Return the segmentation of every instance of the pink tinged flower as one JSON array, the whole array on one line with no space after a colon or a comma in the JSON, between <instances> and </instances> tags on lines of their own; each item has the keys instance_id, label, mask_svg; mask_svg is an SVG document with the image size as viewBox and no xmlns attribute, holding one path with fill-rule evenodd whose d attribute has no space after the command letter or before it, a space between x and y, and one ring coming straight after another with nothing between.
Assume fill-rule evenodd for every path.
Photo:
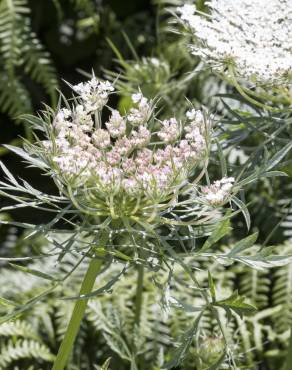
<instances>
[{"instance_id":1,"label":"pink tinged flower","mask_svg":"<svg viewBox=\"0 0 292 370\"><path fill-rule=\"evenodd\" d=\"M87 131L91 131L93 127L93 123L94 124L91 116L85 109L83 105L79 104L75 107L75 110L73 114L73 121L75 124L80 126L82 130Z\"/></svg>"},{"instance_id":2,"label":"pink tinged flower","mask_svg":"<svg viewBox=\"0 0 292 370\"><path fill-rule=\"evenodd\" d=\"M115 166L119 164L121 160L121 153L115 148L112 149L112 150L106 153L106 157L105 159L108 164L112 166Z\"/></svg>"},{"instance_id":3,"label":"pink tinged flower","mask_svg":"<svg viewBox=\"0 0 292 370\"><path fill-rule=\"evenodd\" d=\"M83 147L76 146L67 149L62 153L60 155L53 157L53 161L57 164L62 172L67 175L79 175L83 177L86 177L90 175L90 171L95 168L96 164L94 159L91 154L83 150Z\"/></svg>"},{"instance_id":4,"label":"pink tinged flower","mask_svg":"<svg viewBox=\"0 0 292 370\"><path fill-rule=\"evenodd\" d=\"M171 143L175 141L178 138L179 134L179 126L177 120L174 118L169 118L171 119L162 121L161 126L162 126L159 132L158 131L158 136L163 142L167 143Z\"/></svg>"},{"instance_id":5,"label":"pink tinged flower","mask_svg":"<svg viewBox=\"0 0 292 370\"><path fill-rule=\"evenodd\" d=\"M153 176L156 184L160 190L164 190L163 189L168 187L171 178L174 173L173 169L170 166L166 165L162 166L164 167L156 167L156 168L153 172Z\"/></svg>"},{"instance_id":6,"label":"pink tinged flower","mask_svg":"<svg viewBox=\"0 0 292 370\"><path fill-rule=\"evenodd\" d=\"M202 191L203 197L208 203L214 206L218 206L222 205L229 199L231 190L232 190L233 184L235 180L233 177L225 177L220 180L216 180L212 185L202 187Z\"/></svg>"},{"instance_id":7,"label":"pink tinged flower","mask_svg":"<svg viewBox=\"0 0 292 370\"><path fill-rule=\"evenodd\" d=\"M111 137L115 138L120 137L125 134L126 128L126 123L124 119L117 110L113 110L112 113L112 114L109 120L106 124L106 126L111 136Z\"/></svg>"},{"instance_id":8,"label":"pink tinged flower","mask_svg":"<svg viewBox=\"0 0 292 370\"><path fill-rule=\"evenodd\" d=\"M147 128L143 126L139 126L138 131L133 130L132 133L131 142L135 148L142 148L148 145L150 141L151 137L151 133L150 132Z\"/></svg>"},{"instance_id":9,"label":"pink tinged flower","mask_svg":"<svg viewBox=\"0 0 292 370\"><path fill-rule=\"evenodd\" d=\"M105 149L110 146L111 142L110 140L110 136L107 130L101 129L96 129L92 135L92 140L94 145L99 148L101 149Z\"/></svg>"},{"instance_id":10,"label":"pink tinged flower","mask_svg":"<svg viewBox=\"0 0 292 370\"><path fill-rule=\"evenodd\" d=\"M130 123L134 125L141 125L147 123L150 117L151 113L151 106L148 101L148 99L144 97L141 93L137 93L132 95L132 99L133 103L137 104L138 108L131 108L127 118Z\"/></svg>"},{"instance_id":11,"label":"pink tinged flower","mask_svg":"<svg viewBox=\"0 0 292 370\"><path fill-rule=\"evenodd\" d=\"M89 144L86 150L92 157L93 159L94 157L94 161L98 161L102 159L102 152L93 145L91 144Z\"/></svg>"},{"instance_id":12,"label":"pink tinged flower","mask_svg":"<svg viewBox=\"0 0 292 370\"><path fill-rule=\"evenodd\" d=\"M159 149L155 152L154 157L155 162L159 164L160 163L168 161L170 161L172 157L173 158L175 149L170 145L168 145L163 149Z\"/></svg>"},{"instance_id":13,"label":"pink tinged flower","mask_svg":"<svg viewBox=\"0 0 292 370\"><path fill-rule=\"evenodd\" d=\"M133 177L131 178L123 179L122 182L122 184L124 191L130 195L134 195L138 193L140 189L140 187L138 181L134 178Z\"/></svg>"},{"instance_id":14,"label":"pink tinged flower","mask_svg":"<svg viewBox=\"0 0 292 370\"><path fill-rule=\"evenodd\" d=\"M136 175L136 178L141 187L144 187L142 188L147 189L150 185L152 181L153 183L153 175L151 173L144 171L143 172Z\"/></svg>"},{"instance_id":15,"label":"pink tinged flower","mask_svg":"<svg viewBox=\"0 0 292 370\"><path fill-rule=\"evenodd\" d=\"M199 153L204 151L206 147L206 142L204 137L203 134L205 130L204 117L201 111L192 109L192 111L188 111L187 114L188 118L191 120L190 124L186 125L185 128L185 133L186 131L185 137L189 142L195 152L196 151L198 155Z\"/></svg>"},{"instance_id":16,"label":"pink tinged flower","mask_svg":"<svg viewBox=\"0 0 292 370\"><path fill-rule=\"evenodd\" d=\"M198 127L194 126L190 126L185 129L187 130L188 128L188 131L185 137L190 143L193 148L198 152L202 150L205 146L205 140L200 131Z\"/></svg>"},{"instance_id":17,"label":"pink tinged flower","mask_svg":"<svg viewBox=\"0 0 292 370\"><path fill-rule=\"evenodd\" d=\"M127 155L134 149L133 144L130 139L129 139L125 136L120 138L115 142L115 144L114 149L121 155Z\"/></svg>"},{"instance_id":18,"label":"pink tinged flower","mask_svg":"<svg viewBox=\"0 0 292 370\"><path fill-rule=\"evenodd\" d=\"M121 178L122 180L122 175L120 169L109 166L104 165L99 167L96 172L102 185L105 186L113 186L116 188L120 186Z\"/></svg>"},{"instance_id":19,"label":"pink tinged flower","mask_svg":"<svg viewBox=\"0 0 292 370\"><path fill-rule=\"evenodd\" d=\"M206 128L206 123L204 115L202 111L201 110L197 110L193 109L186 113L187 118L191 121L185 128L186 131L189 132L195 128L196 126L200 131L202 135L205 132Z\"/></svg>"},{"instance_id":20,"label":"pink tinged flower","mask_svg":"<svg viewBox=\"0 0 292 370\"><path fill-rule=\"evenodd\" d=\"M71 145L77 145L86 149L90 143L91 139L89 135L85 132L83 130L80 126L74 124L68 131L66 137L69 141L70 141Z\"/></svg>"},{"instance_id":21,"label":"pink tinged flower","mask_svg":"<svg viewBox=\"0 0 292 370\"><path fill-rule=\"evenodd\" d=\"M135 161L131 158L125 158L122 163L122 167L123 171L127 174L130 174L135 173L136 169L136 165Z\"/></svg>"},{"instance_id":22,"label":"pink tinged flower","mask_svg":"<svg viewBox=\"0 0 292 370\"><path fill-rule=\"evenodd\" d=\"M163 142L159 149L155 146L147 147L151 140L151 133L145 124L151 112L151 105L148 101L140 92L134 95L132 99L135 106L128 114L139 127L132 128L128 134L126 128L126 118L121 116L118 111L113 110L110 118L106 124L106 129L93 129L92 111L87 109L85 98L91 99L91 95L99 89L99 99L107 99L110 87L107 83L101 84L98 80L94 79L85 84L78 85L77 89L81 96L73 111L61 111L58 117L60 124L60 130L55 132L55 146L52 154L54 162L62 173L66 175L75 175L74 179L75 183L96 181L103 191L109 194L117 191L126 193L130 196L143 196L156 195L161 192L169 193L173 191L172 185L178 178L186 179L191 164L199 159L200 149L205 142L200 130L199 115L193 112L190 116L190 122L187 126L184 139L174 143L180 134L180 126L174 117L163 121L158 135ZM228 181L220 183L222 191L227 191L230 185ZM53 150L52 143L45 142L44 146L51 151Z\"/></svg>"},{"instance_id":23,"label":"pink tinged flower","mask_svg":"<svg viewBox=\"0 0 292 370\"><path fill-rule=\"evenodd\" d=\"M135 164L136 162L137 167L144 168L148 166L152 163L153 158L153 154L152 150L145 148L143 148L143 149L137 152L137 155L135 159Z\"/></svg>"},{"instance_id":24,"label":"pink tinged flower","mask_svg":"<svg viewBox=\"0 0 292 370\"><path fill-rule=\"evenodd\" d=\"M60 152L64 151L68 150L68 149L70 145L67 139L66 139L62 137L55 139L55 143L57 150L62 151Z\"/></svg>"}]
</instances>

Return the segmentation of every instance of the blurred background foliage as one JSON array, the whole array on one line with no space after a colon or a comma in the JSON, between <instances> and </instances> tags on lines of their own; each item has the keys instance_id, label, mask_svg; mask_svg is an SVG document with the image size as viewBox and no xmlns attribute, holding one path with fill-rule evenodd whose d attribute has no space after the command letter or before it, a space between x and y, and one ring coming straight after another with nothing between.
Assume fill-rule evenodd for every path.
<instances>
[{"instance_id":1,"label":"blurred background foliage","mask_svg":"<svg viewBox=\"0 0 292 370\"><path fill-rule=\"evenodd\" d=\"M116 103L120 110L128 108L130 93L139 87L145 95L151 98L159 96L160 117L183 114L190 101L197 107L204 105L214 113L217 121L216 135L224 144L222 149L227 159L229 174L237 175L245 168L254 168L266 158L266 151L277 151L291 139L291 118L282 114L271 115L245 104L227 83L219 79L187 51L188 35L173 33L172 10L186 1L179 0L0 0L0 130L1 144L13 143L21 146L21 136L33 140L32 132L26 122L20 119L21 114L39 111L44 105L57 106L59 89L68 97L71 92L64 80L73 84L81 81L94 71L95 75L117 81L116 85L122 92L122 98ZM225 289L238 288L260 307L263 316L238 328L238 323L233 323L231 335L240 332L237 343L231 344L238 349L238 363L246 369L280 369L288 336L285 324L277 327L278 323L292 323L291 266L269 273L250 273L242 267L223 270L215 265L213 270L218 271L216 282ZM36 311L0 331L0 369L47 369L57 347L54 341L60 340L66 320L62 321L68 312L63 304L56 307L55 297L50 297L49 303L37 306ZM284 242L292 235L291 180L280 177L263 179L247 188L240 198L250 204L252 231L259 231L259 242L263 245L282 245L282 252L290 249ZM110 326L111 322L127 321L133 297L129 288L132 276L119 289L127 294L121 294L128 306L117 297L104 298L106 312L103 322L96 322L96 313L103 309L92 304L79 339L80 343L79 352L74 354L75 364L70 369L91 369L97 358L113 357L113 364L120 363L120 369L128 369L127 360L121 361L122 354L117 353ZM158 327L161 343L149 343L149 334L158 321L152 311L158 299L149 287L145 309L145 329L140 345L148 344L147 350L155 352L155 360L141 368L146 370L159 369L159 357L167 354L169 339L180 333L185 326L186 317L171 317L171 330L160 320ZM0 230L0 256L21 255L45 248L43 241L35 240L28 246L18 228L2 226ZM30 180L34 187L51 192L55 189L48 179L33 169L28 169L2 146L0 150L1 159L13 173ZM21 290L24 300L36 295L34 281L27 280L27 286L20 283L26 279L20 272L13 273L3 262L0 286L19 286L19 290L0 289L7 298L14 298ZM192 351L193 357L187 359L183 370L204 369L208 366L208 354L216 339L211 323L206 317L207 341ZM47 216L22 209L1 214L1 218L34 223ZM247 234L242 214L233 220L234 234L225 243L229 244ZM211 158L210 178L221 177L218 149L214 148ZM278 168L292 176L291 156ZM69 295L78 289L80 279L76 278L66 290ZM125 342L133 329L125 327L126 333L119 334ZM115 304L125 308L120 317L116 317ZM196 1L198 9L205 9L204 0ZM81 349L90 348L90 352L86 358ZM101 343L100 350L95 354L95 343ZM220 352L220 339L214 350ZM184 296L184 292L177 292L179 298ZM198 365L192 365L195 357ZM284 317L279 316L280 308ZM98 329L103 335L95 333Z\"/></svg>"}]
</instances>

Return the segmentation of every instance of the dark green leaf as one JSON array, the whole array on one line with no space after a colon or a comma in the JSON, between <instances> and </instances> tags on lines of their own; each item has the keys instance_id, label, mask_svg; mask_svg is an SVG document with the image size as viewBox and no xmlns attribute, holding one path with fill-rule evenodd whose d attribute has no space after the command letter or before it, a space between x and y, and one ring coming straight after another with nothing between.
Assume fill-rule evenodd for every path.
<instances>
[{"instance_id":1,"label":"dark green leaf","mask_svg":"<svg viewBox=\"0 0 292 370\"><path fill-rule=\"evenodd\" d=\"M275 167L286 155L290 150L292 147L292 142L290 142L283 148L278 152L270 159L266 165L266 169L267 171Z\"/></svg>"},{"instance_id":2,"label":"dark green leaf","mask_svg":"<svg viewBox=\"0 0 292 370\"><path fill-rule=\"evenodd\" d=\"M238 254L249 248L254 245L258 237L258 232L252 234L236 243L232 249L228 254L229 257L233 257Z\"/></svg>"},{"instance_id":3,"label":"dark green leaf","mask_svg":"<svg viewBox=\"0 0 292 370\"><path fill-rule=\"evenodd\" d=\"M196 319L193 324L191 328L186 332L184 334L181 339L181 343L177 349L174 352L171 360L164 365L163 368L168 369L179 366L180 363L182 362L186 355L192 343L193 339L196 334L199 327L199 324L203 314L203 310Z\"/></svg>"},{"instance_id":4,"label":"dark green leaf","mask_svg":"<svg viewBox=\"0 0 292 370\"><path fill-rule=\"evenodd\" d=\"M211 248L212 246L226 235L231 231L230 222L230 220L228 219L224 219L226 220L221 221L214 230L205 242L203 246L199 251L199 253L204 252Z\"/></svg>"},{"instance_id":5,"label":"dark green leaf","mask_svg":"<svg viewBox=\"0 0 292 370\"><path fill-rule=\"evenodd\" d=\"M20 271L25 272L23 273L28 273L35 276L48 280L53 281L60 281L60 280L53 277L48 274L45 273L34 269L29 268L25 266L21 266L16 264L10 263L10 265Z\"/></svg>"},{"instance_id":6,"label":"dark green leaf","mask_svg":"<svg viewBox=\"0 0 292 370\"><path fill-rule=\"evenodd\" d=\"M238 291L235 291L231 296L225 299L213 303L214 306L218 306L225 309L228 315L230 315L230 310L233 311L242 317L244 315L246 315L254 313L257 309L256 307L250 304L245 302L245 297L242 297L238 295Z\"/></svg>"}]
</instances>

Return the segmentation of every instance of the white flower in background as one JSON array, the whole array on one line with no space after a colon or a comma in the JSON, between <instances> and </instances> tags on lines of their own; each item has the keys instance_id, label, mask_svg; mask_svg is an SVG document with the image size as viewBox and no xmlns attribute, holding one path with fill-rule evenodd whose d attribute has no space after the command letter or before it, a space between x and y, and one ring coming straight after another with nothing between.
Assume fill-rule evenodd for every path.
<instances>
[{"instance_id":1,"label":"white flower in background","mask_svg":"<svg viewBox=\"0 0 292 370\"><path fill-rule=\"evenodd\" d=\"M229 153L228 156L228 162L231 164L236 164L237 161L240 165L242 165L247 162L248 158L249 159L248 155L245 154L244 150L235 148L232 148Z\"/></svg>"},{"instance_id":2,"label":"white flower in background","mask_svg":"<svg viewBox=\"0 0 292 370\"><path fill-rule=\"evenodd\" d=\"M186 117L190 120L192 121L196 121L198 124L203 123L204 123L204 116L202 111L200 110L193 109L186 112Z\"/></svg>"},{"instance_id":3,"label":"white flower in background","mask_svg":"<svg viewBox=\"0 0 292 370\"><path fill-rule=\"evenodd\" d=\"M218 206L222 205L229 199L231 192L235 179L232 177L224 177L220 180L216 180L212 185L202 187L202 196L205 201L210 204L214 206Z\"/></svg>"},{"instance_id":4,"label":"white flower in background","mask_svg":"<svg viewBox=\"0 0 292 370\"><path fill-rule=\"evenodd\" d=\"M181 19L186 21L190 21L191 17L195 14L196 10L196 6L191 4L186 4L181 7L178 8L178 10L181 15Z\"/></svg>"},{"instance_id":5,"label":"white flower in background","mask_svg":"<svg viewBox=\"0 0 292 370\"><path fill-rule=\"evenodd\" d=\"M143 96L141 92L137 93L132 94L132 99L133 103L137 104L138 103L142 100Z\"/></svg>"},{"instance_id":6,"label":"white flower in background","mask_svg":"<svg viewBox=\"0 0 292 370\"><path fill-rule=\"evenodd\" d=\"M184 23L189 27L194 37L195 43L191 47L192 53L200 57L218 71L223 72L227 65L231 65L236 74L252 82L257 82L265 84L272 84L287 80L287 76L292 74L292 34L291 30L292 18L292 0L211 0L206 3L210 9L210 13L204 15L196 11L195 6L185 5L178 10Z\"/></svg>"}]
</instances>

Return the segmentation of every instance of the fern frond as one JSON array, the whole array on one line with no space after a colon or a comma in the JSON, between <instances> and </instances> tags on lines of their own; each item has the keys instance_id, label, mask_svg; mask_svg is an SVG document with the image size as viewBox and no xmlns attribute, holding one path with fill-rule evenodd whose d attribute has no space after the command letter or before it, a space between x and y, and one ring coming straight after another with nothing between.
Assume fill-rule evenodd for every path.
<instances>
[{"instance_id":1,"label":"fern frond","mask_svg":"<svg viewBox=\"0 0 292 370\"><path fill-rule=\"evenodd\" d=\"M30 14L30 9L27 0L0 0L0 65L4 72L0 78L0 105L2 111L9 114L13 119L17 118L21 114L32 111L31 102L31 98L23 82L24 75L29 75L31 79L42 86L51 98L53 104L56 104L56 94L57 82L56 73L49 56L31 29Z\"/></svg>"},{"instance_id":2,"label":"fern frond","mask_svg":"<svg viewBox=\"0 0 292 370\"><path fill-rule=\"evenodd\" d=\"M25 339L23 340L17 340L16 343L10 341L6 344L1 346L0 357L0 370L7 370L8 366L15 361L22 359L34 359L41 362L43 361L52 362L54 359L54 355L50 351L48 347L36 341L32 340Z\"/></svg>"},{"instance_id":3,"label":"fern frond","mask_svg":"<svg viewBox=\"0 0 292 370\"><path fill-rule=\"evenodd\" d=\"M272 298L273 306L281 306L281 311L274 316L275 328L277 332L282 333L288 330L292 325L292 265L291 263L276 270L274 274L274 280L275 278L272 294ZM287 254L292 252L291 246L287 246L284 250Z\"/></svg>"},{"instance_id":4,"label":"fern frond","mask_svg":"<svg viewBox=\"0 0 292 370\"><path fill-rule=\"evenodd\" d=\"M8 78L8 76L3 73L0 76L0 103L1 111L8 114L13 119L17 120L20 115L24 113L32 111L30 96L27 90L23 84L16 75L12 78Z\"/></svg>"},{"instance_id":5,"label":"fern frond","mask_svg":"<svg viewBox=\"0 0 292 370\"><path fill-rule=\"evenodd\" d=\"M270 288L271 281L268 275L270 273L267 271L261 271L254 269L246 270L248 269L243 269L243 273L240 275L240 279L239 290L241 294L249 298L252 304L253 304L259 309L267 307L269 302L269 293L271 290L271 286Z\"/></svg>"},{"instance_id":6,"label":"fern frond","mask_svg":"<svg viewBox=\"0 0 292 370\"><path fill-rule=\"evenodd\" d=\"M14 67L20 64L20 59L19 57L21 48L23 25L22 16L29 13L28 5L26 0L2 0L0 4L0 45L1 59L3 59L5 68L10 78L12 78L14 74Z\"/></svg>"},{"instance_id":7,"label":"fern frond","mask_svg":"<svg viewBox=\"0 0 292 370\"><path fill-rule=\"evenodd\" d=\"M4 323L0 325L0 337L10 337L15 336L29 339L40 340L40 337L30 323L29 323L25 321L18 320L10 322Z\"/></svg>"},{"instance_id":8,"label":"fern frond","mask_svg":"<svg viewBox=\"0 0 292 370\"><path fill-rule=\"evenodd\" d=\"M26 30L23 38L24 44L22 50L22 56L23 60L24 70L33 80L43 86L45 90L50 97L52 102L52 105L55 106L57 102L57 92L58 84L56 76L56 71L51 61L49 53L45 51L43 46L39 41L34 33L30 31L29 27L27 25Z\"/></svg>"}]
</instances>

